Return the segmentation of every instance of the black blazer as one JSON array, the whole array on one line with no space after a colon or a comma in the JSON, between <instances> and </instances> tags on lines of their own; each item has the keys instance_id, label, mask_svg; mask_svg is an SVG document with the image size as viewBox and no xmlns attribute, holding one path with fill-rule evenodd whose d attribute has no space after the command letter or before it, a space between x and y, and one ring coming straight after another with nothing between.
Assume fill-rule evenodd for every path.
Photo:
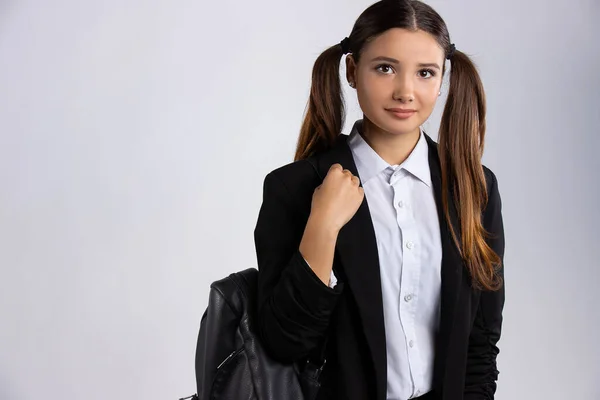
<instances>
[{"instance_id":1,"label":"black blazer","mask_svg":"<svg viewBox=\"0 0 600 400\"><path fill-rule=\"evenodd\" d=\"M306 263L298 249L310 211L313 191L321 182L332 164L339 163L354 174L358 174L346 136L341 134L332 149L312 157L314 164L305 160L292 163L277 169L267 175L264 182L263 200L254 234L259 269L257 326L259 336L272 357L283 362L297 361L316 354L325 336L329 339L326 347L327 363L323 372L320 399L385 400L387 388L387 366L382 295L376 238L366 198L355 215L339 232L333 266L339 284L333 289L327 288ZM498 372L496 366L497 342L500 338L505 287L495 292L483 292L472 288L469 274L451 237L441 204L441 173L437 144L427 135L429 162L440 223L442 243L441 292L441 318L436 347L434 370L434 398L448 400L494 399ZM504 237L500 198L496 178L492 171L484 167L489 199L487 206L482 212L482 221L485 229L492 234L487 243L503 259L504 253ZM452 215L453 226L460 235L457 215Z\"/></svg>"}]
</instances>

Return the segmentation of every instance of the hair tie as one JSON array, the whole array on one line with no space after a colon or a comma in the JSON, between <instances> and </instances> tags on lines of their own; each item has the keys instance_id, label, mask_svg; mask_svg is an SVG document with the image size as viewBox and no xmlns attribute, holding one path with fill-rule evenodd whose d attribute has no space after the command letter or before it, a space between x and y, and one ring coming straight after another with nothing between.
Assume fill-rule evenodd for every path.
<instances>
[{"instance_id":1,"label":"hair tie","mask_svg":"<svg viewBox=\"0 0 600 400\"><path fill-rule=\"evenodd\" d=\"M350 49L350 41L348 37L345 37L340 43L340 44L343 54L347 54L351 52Z\"/></svg>"},{"instance_id":2,"label":"hair tie","mask_svg":"<svg viewBox=\"0 0 600 400\"><path fill-rule=\"evenodd\" d=\"M448 53L446 57L446 59L450 60L453 56L455 52L456 48L455 44L453 42L450 46Z\"/></svg>"}]
</instances>

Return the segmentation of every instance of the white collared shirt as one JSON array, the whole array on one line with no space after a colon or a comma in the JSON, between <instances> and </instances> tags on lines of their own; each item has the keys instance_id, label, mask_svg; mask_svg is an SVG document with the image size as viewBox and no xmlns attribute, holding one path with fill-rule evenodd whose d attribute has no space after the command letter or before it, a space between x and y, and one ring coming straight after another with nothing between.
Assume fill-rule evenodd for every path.
<instances>
[{"instance_id":1,"label":"white collared shirt","mask_svg":"<svg viewBox=\"0 0 600 400\"><path fill-rule=\"evenodd\" d=\"M348 141L367 200L375 231L379 256L381 283L383 299L387 357L387 400L405 400L422 395L432 390L435 342L439 321L441 281L441 261L442 255L439 220L430 173L428 157L428 144L422 130L416 146L406 160L398 166L391 166L375 152L362 137L362 120L358 120L354 125ZM337 281L332 272L330 286L334 287Z\"/></svg>"}]
</instances>

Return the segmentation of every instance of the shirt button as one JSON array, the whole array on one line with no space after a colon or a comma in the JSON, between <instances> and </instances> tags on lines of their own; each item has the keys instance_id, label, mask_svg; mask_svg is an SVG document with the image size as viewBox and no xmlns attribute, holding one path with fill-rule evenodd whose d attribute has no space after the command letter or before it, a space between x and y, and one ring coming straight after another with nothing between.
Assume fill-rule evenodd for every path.
<instances>
[{"instance_id":1,"label":"shirt button","mask_svg":"<svg viewBox=\"0 0 600 400\"><path fill-rule=\"evenodd\" d=\"M407 242L406 246L408 249L412 249L414 247L414 243L412 241L408 241L410 242Z\"/></svg>"},{"instance_id":2,"label":"shirt button","mask_svg":"<svg viewBox=\"0 0 600 400\"><path fill-rule=\"evenodd\" d=\"M412 348L414 345L414 341L412 340L409 341L409 346Z\"/></svg>"},{"instance_id":3,"label":"shirt button","mask_svg":"<svg viewBox=\"0 0 600 400\"><path fill-rule=\"evenodd\" d=\"M421 392L422 391L418 390L416 392L416 396L420 396Z\"/></svg>"},{"instance_id":4,"label":"shirt button","mask_svg":"<svg viewBox=\"0 0 600 400\"><path fill-rule=\"evenodd\" d=\"M406 302L408 302L412 300L412 296L410 293L408 296L407 294L404 298Z\"/></svg>"},{"instance_id":5,"label":"shirt button","mask_svg":"<svg viewBox=\"0 0 600 400\"><path fill-rule=\"evenodd\" d=\"M398 202L398 206L401 208L403 208L405 204L402 200Z\"/></svg>"}]
</instances>

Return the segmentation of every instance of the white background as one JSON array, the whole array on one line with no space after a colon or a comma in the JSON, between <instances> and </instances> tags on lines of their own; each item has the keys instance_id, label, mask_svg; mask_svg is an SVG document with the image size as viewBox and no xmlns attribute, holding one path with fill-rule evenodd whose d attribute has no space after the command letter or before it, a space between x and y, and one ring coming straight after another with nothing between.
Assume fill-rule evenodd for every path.
<instances>
[{"instance_id":1,"label":"white background","mask_svg":"<svg viewBox=\"0 0 600 400\"><path fill-rule=\"evenodd\" d=\"M356 18L372 2L355 0L254 1L66 0L0 0L0 400L68 399L175 399L195 392L194 355L199 320L206 305L210 283L234 271L256 266L253 235L266 172L291 161L309 89L312 64L320 52L348 35ZM496 172L502 197L507 242L506 259L507 302L499 365L498 400L543 399L598 400L600 371L598 291L600 264L598 260L600 112L600 6L598 1L509 0L501 2L455 0L430 2L446 20L457 48L471 54L481 70L489 105L487 146L483 162ZM360 115L354 92L347 89L349 112L345 133ZM443 96L425 130L436 138Z\"/></svg>"}]
</instances>

